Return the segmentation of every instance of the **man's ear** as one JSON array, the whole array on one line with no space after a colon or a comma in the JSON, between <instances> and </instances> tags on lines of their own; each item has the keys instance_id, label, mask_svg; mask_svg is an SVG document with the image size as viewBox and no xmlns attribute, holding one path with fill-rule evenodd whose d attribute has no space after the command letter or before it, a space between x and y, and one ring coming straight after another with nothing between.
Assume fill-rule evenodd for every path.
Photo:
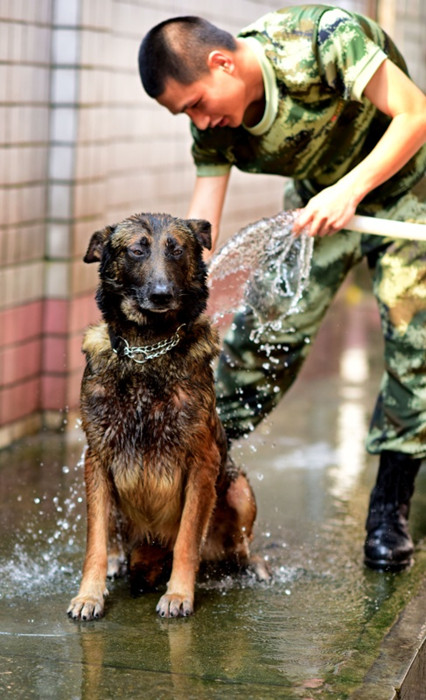
<instances>
[{"instance_id":1,"label":"man's ear","mask_svg":"<svg viewBox=\"0 0 426 700\"><path fill-rule=\"evenodd\" d=\"M106 226L104 229L94 232L91 237L87 251L83 259L84 262L89 263L100 262L105 244L110 235L114 230L116 226Z\"/></svg>"},{"instance_id":2,"label":"man's ear","mask_svg":"<svg viewBox=\"0 0 426 700\"><path fill-rule=\"evenodd\" d=\"M212 50L208 56L207 61L207 65L210 70L215 69L219 69L224 71L230 74L234 71L235 66L234 61L232 54L226 54L219 50Z\"/></svg>"},{"instance_id":3,"label":"man's ear","mask_svg":"<svg viewBox=\"0 0 426 700\"><path fill-rule=\"evenodd\" d=\"M211 224L206 220L191 219L187 220L187 224L201 245L206 248L210 250L212 245L211 236Z\"/></svg>"}]
</instances>

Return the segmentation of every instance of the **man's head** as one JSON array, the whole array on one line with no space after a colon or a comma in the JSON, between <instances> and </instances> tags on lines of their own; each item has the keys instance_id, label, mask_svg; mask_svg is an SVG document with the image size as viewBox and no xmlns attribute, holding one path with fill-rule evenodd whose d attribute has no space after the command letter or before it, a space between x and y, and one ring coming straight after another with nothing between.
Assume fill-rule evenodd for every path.
<instances>
[{"instance_id":1,"label":"man's head","mask_svg":"<svg viewBox=\"0 0 426 700\"><path fill-rule=\"evenodd\" d=\"M235 59L238 53L238 43L232 35L197 17L179 17L164 22L151 29L142 42L139 53L139 67L142 83L147 93L174 114L186 113L198 128L203 129L219 126L238 126L242 123L246 100L244 83L237 75L235 68Z\"/></svg>"},{"instance_id":2,"label":"man's head","mask_svg":"<svg viewBox=\"0 0 426 700\"><path fill-rule=\"evenodd\" d=\"M169 19L157 25L150 30L142 41L139 51L139 70L143 86L148 95L156 99L164 93L169 78L183 85L189 85L197 81L205 74L209 72L208 58L210 53L215 49L225 49L231 52L235 51L237 47L236 39L229 33L201 18L193 16L183 16Z\"/></svg>"},{"instance_id":3,"label":"man's head","mask_svg":"<svg viewBox=\"0 0 426 700\"><path fill-rule=\"evenodd\" d=\"M173 114L186 113L198 129L230 126L237 127L241 125L250 106L254 103L263 101L264 90L262 75L257 59L241 40L198 17L178 17L164 22L151 29L141 43L139 54L139 67L142 83L147 93Z\"/></svg>"}]
</instances>

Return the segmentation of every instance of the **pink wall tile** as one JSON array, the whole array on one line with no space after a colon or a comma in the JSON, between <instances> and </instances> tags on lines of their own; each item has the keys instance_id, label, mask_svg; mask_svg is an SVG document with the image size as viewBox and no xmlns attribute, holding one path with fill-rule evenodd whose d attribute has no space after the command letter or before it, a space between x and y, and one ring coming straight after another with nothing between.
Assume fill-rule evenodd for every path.
<instances>
[{"instance_id":1,"label":"pink wall tile","mask_svg":"<svg viewBox=\"0 0 426 700\"><path fill-rule=\"evenodd\" d=\"M78 331L78 333L70 337L68 341L68 370L71 372L81 369L84 367L85 362L81 347L82 343L82 333Z\"/></svg>"},{"instance_id":2,"label":"pink wall tile","mask_svg":"<svg viewBox=\"0 0 426 700\"><path fill-rule=\"evenodd\" d=\"M67 333L68 325L69 301L62 299L47 299L44 303L44 317L43 326L44 333L51 334Z\"/></svg>"},{"instance_id":3,"label":"pink wall tile","mask_svg":"<svg viewBox=\"0 0 426 700\"><path fill-rule=\"evenodd\" d=\"M81 380L83 372L81 368L69 374L67 387L68 395L68 406L71 408L78 408L79 405Z\"/></svg>"},{"instance_id":4,"label":"pink wall tile","mask_svg":"<svg viewBox=\"0 0 426 700\"><path fill-rule=\"evenodd\" d=\"M99 322L101 315L94 298L94 293L90 293L74 298L70 303L70 333L82 332L88 325Z\"/></svg>"},{"instance_id":5,"label":"pink wall tile","mask_svg":"<svg viewBox=\"0 0 426 700\"><path fill-rule=\"evenodd\" d=\"M67 380L65 375L51 375L47 374L42 377L42 405L44 410L63 410L67 405Z\"/></svg>"},{"instance_id":6,"label":"pink wall tile","mask_svg":"<svg viewBox=\"0 0 426 700\"><path fill-rule=\"evenodd\" d=\"M6 385L13 384L40 374L41 370L41 351L42 343L41 338L31 341L1 349L0 350L0 385Z\"/></svg>"},{"instance_id":7,"label":"pink wall tile","mask_svg":"<svg viewBox=\"0 0 426 700\"><path fill-rule=\"evenodd\" d=\"M43 305L41 300L30 303L6 309L0 312L0 346L12 345L41 335L42 329L42 311Z\"/></svg>"},{"instance_id":8,"label":"pink wall tile","mask_svg":"<svg viewBox=\"0 0 426 700\"><path fill-rule=\"evenodd\" d=\"M45 336L43 344L43 371L49 373L65 373L67 370L68 359L67 354L67 339L65 335L61 336Z\"/></svg>"},{"instance_id":9,"label":"pink wall tile","mask_svg":"<svg viewBox=\"0 0 426 700\"><path fill-rule=\"evenodd\" d=\"M31 414L40 409L41 405L40 400L41 396L40 391L40 378L38 377L12 386L0 389L0 425L4 425L20 419Z\"/></svg>"}]
</instances>

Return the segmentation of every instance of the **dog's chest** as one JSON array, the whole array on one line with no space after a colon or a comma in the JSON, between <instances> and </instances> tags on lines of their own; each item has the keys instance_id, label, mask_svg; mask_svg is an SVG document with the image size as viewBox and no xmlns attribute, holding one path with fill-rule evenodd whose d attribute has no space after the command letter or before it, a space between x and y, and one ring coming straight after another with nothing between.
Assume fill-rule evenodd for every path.
<instances>
[{"instance_id":1,"label":"dog's chest","mask_svg":"<svg viewBox=\"0 0 426 700\"><path fill-rule=\"evenodd\" d=\"M169 455L184 448L196 415L199 411L199 400L190 384L180 381L163 386L157 382L143 382L137 376L120 378L104 376L101 381L99 377L86 378L82 395L82 410L84 426L90 439L95 440L100 448L111 458L116 455L134 453L138 455Z\"/></svg>"}]
</instances>

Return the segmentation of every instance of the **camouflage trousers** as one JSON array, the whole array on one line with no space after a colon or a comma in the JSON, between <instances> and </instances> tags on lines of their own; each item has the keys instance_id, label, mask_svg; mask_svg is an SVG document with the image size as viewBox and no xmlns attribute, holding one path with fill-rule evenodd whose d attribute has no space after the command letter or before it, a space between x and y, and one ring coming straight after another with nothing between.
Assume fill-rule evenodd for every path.
<instances>
[{"instance_id":1,"label":"camouflage trousers","mask_svg":"<svg viewBox=\"0 0 426 700\"><path fill-rule=\"evenodd\" d=\"M374 455L388 449L421 458L426 457L426 243L399 239L391 239L344 230L332 236L315 240L309 283L303 294L299 312L287 318L283 330L261 329L256 315L249 309L236 314L231 331L227 334L216 372L218 410L230 439L249 433L274 408L292 384L307 356L326 311L351 268L366 257L371 274L373 290L379 306L384 342L384 372L366 443L367 450ZM406 194L388 207L372 206L359 212L383 218L426 223L426 204L413 194ZM302 206L301 200L296 200L293 193L285 200L286 208Z\"/></svg>"}]
</instances>

